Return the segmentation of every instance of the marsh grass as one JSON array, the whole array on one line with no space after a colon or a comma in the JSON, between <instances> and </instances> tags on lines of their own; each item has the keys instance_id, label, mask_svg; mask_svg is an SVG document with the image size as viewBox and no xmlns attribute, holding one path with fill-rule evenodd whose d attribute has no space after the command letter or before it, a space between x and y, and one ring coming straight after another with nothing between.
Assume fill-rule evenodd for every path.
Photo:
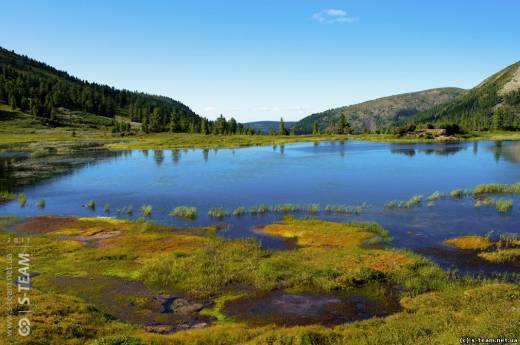
<instances>
[{"instance_id":1,"label":"marsh grass","mask_svg":"<svg viewBox=\"0 0 520 345\"><path fill-rule=\"evenodd\" d=\"M122 214L131 215L133 214L133 207L132 205L128 205L128 206L118 209L117 212Z\"/></svg>"},{"instance_id":2,"label":"marsh grass","mask_svg":"<svg viewBox=\"0 0 520 345\"><path fill-rule=\"evenodd\" d=\"M40 199L36 202L36 206L41 209L45 208L46 204L44 199Z\"/></svg>"},{"instance_id":3,"label":"marsh grass","mask_svg":"<svg viewBox=\"0 0 520 345\"><path fill-rule=\"evenodd\" d=\"M306 208L307 213L314 214L316 214L320 212L320 208L319 204L308 204Z\"/></svg>"},{"instance_id":4,"label":"marsh grass","mask_svg":"<svg viewBox=\"0 0 520 345\"><path fill-rule=\"evenodd\" d=\"M208 216L212 218L221 219L223 219L226 215L227 217L227 213L224 208L220 207L216 208L210 208L210 210L208 212Z\"/></svg>"},{"instance_id":5,"label":"marsh grass","mask_svg":"<svg viewBox=\"0 0 520 345\"><path fill-rule=\"evenodd\" d=\"M325 212L330 214L331 213L341 214L352 215L350 214L358 215L362 213L368 206L366 203L364 203L360 205L341 205L329 204L325 206L324 210Z\"/></svg>"},{"instance_id":6,"label":"marsh grass","mask_svg":"<svg viewBox=\"0 0 520 345\"><path fill-rule=\"evenodd\" d=\"M459 188L460 189L455 189L450 192L450 197L455 198L453 199L458 199L462 198L464 194L464 190Z\"/></svg>"},{"instance_id":7,"label":"marsh grass","mask_svg":"<svg viewBox=\"0 0 520 345\"><path fill-rule=\"evenodd\" d=\"M17 198L19 206L23 208L24 207L25 207L27 202L27 198L25 193L19 193Z\"/></svg>"},{"instance_id":8,"label":"marsh grass","mask_svg":"<svg viewBox=\"0 0 520 345\"><path fill-rule=\"evenodd\" d=\"M445 197L445 193L438 191L436 191L429 196L428 196L427 200L430 201L435 201L433 202L440 200L438 199L443 198Z\"/></svg>"},{"instance_id":9,"label":"marsh grass","mask_svg":"<svg viewBox=\"0 0 520 345\"><path fill-rule=\"evenodd\" d=\"M106 213L110 213L110 204L108 203L107 202L104 206L104 212Z\"/></svg>"},{"instance_id":10,"label":"marsh grass","mask_svg":"<svg viewBox=\"0 0 520 345\"><path fill-rule=\"evenodd\" d=\"M140 209L140 212L141 216L146 217L150 217L152 213L152 209L153 209L152 205L148 205L150 204L146 205L142 205Z\"/></svg>"},{"instance_id":11,"label":"marsh grass","mask_svg":"<svg viewBox=\"0 0 520 345\"><path fill-rule=\"evenodd\" d=\"M292 212L296 212L301 211L302 207L298 204L284 203L285 204L280 204L274 205L270 208L272 212L279 213L284 213L286 214Z\"/></svg>"},{"instance_id":12,"label":"marsh grass","mask_svg":"<svg viewBox=\"0 0 520 345\"><path fill-rule=\"evenodd\" d=\"M480 184L474 187L473 191L475 195L486 194L520 194L520 183L508 184L488 183L490 184Z\"/></svg>"},{"instance_id":13,"label":"marsh grass","mask_svg":"<svg viewBox=\"0 0 520 345\"><path fill-rule=\"evenodd\" d=\"M171 212L170 210L170 215L179 218L189 219L192 220L196 218L197 216L197 207L179 206L179 207L175 207Z\"/></svg>"},{"instance_id":14,"label":"marsh grass","mask_svg":"<svg viewBox=\"0 0 520 345\"><path fill-rule=\"evenodd\" d=\"M0 202L10 201L15 199L16 197L16 195L12 193L5 191L0 191Z\"/></svg>"},{"instance_id":15,"label":"marsh grass","mask_svg":"<svg viewBox=\"0 0 520 345\"><path fill-rule=\"evenodd\" d=\"M513 206L513 200L509 199L499 199L494 201L495 208L496 208L498 212L503 213L508 213L512 210Z\"/></svg>"},{"instance_id":16,"label":"marsh grass","mask_svg":"<svg viewBox=\"0 0 520 345\"><path fill-rule=\"evenodd\" d=\"M416 195L414 196L413 196L404 203L404 207L406 208L410 208L415 206L419 206L422 202L423 196L421 195Z\"/></svg>"},{"instance_id":17,"label":"marsh grass","mask_svg":"<svg viewBox=\"0 0 520 345\"><path fill-rule=\"evenodd\" d=\"M92 210L95 210L96 206L96 205L95 201L91 199L90 201L89 199L89 201L86 206L88 206L86 207Z\"/></svg>"},{"instance_id":18,"label":"marsh grass","mask_svg":"<svg viewBox=\"0 0 520 345\"><path fill-rule=\"evenodd\" d=\"M241 206L242 207L238 207L233 210L232 213L233 216L243 216L246 212L246 208Z\"/></svg>"}]
</instances>

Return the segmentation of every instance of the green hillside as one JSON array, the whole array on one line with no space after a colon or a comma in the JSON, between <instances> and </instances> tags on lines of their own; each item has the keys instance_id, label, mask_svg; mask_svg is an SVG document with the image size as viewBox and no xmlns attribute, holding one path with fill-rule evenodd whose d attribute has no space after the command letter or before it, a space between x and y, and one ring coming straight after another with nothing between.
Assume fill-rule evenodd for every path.
<instances>
[{"instance_id":1,"label":"green hillside","mask_svg":"<svg viewBox=\"0 0 520 345\"><path fill-rule=\"evenodd\" d=\"M109 86L85 81L72 76L66 72L58 70L46 64L18 54L0 47L0 102L20 111L20 113L32 115L51 125L63 125L65 120L73 117L88 122L92 116L100 116L104 118L112 119L119 115L127 121L142 123L150 132L158 132L172 129L177 132L185 132L200 126L203 119L197 115L187 106L168 97L153 95L125 90L119 90Z\"/></svg>"},{"instance_id":2,"label":"green hillside","mask_svg":"<svg viewBox=\"0 0 520 345\"><path fill-rule=\"evenodd\" d=\"M321 131L325 131L330 126L331 122L338 122L341 114L345 115L346 120L350 125L354 131L361 131L366 128L370 130L387 126L435 106L449 101L463 94L465 90L458 88L439 88L434 89L385 97L353 105L328 110L323 112L310 115L297 122L295 126L295 130L300 133L308 133L312 132L313 122L317 123Z\"/></svg>"},{"instance_id":3,"label":"green hillside","mask_svg":"<svg viewBox=\"0 0 520 345\"><path fill-rule=\"evenodd\" d=\"M268 133L272 131L276 131L275 132L279 130L279 121L257 121L255 122L248 122L243 124L245 128L250 128L254 130L259 133ZM285 122L284 122L286 129L290 130L295 123L296 125L296 122L287 121Z\"/></svg>"},{"instance_id":4,"label":"green hillside","mask_svg":"<svg viewBox=\"0 0 520 345\"><path fill-rule=\"evenodd\" d=\"M434 107L410 118L408 122L417 123L431 123L437 125L449 124L449 123L461 125L466 130L520 130L520 61L495 74L488 78L465 94L449 102Z\"/></svg>"}]
</instances>

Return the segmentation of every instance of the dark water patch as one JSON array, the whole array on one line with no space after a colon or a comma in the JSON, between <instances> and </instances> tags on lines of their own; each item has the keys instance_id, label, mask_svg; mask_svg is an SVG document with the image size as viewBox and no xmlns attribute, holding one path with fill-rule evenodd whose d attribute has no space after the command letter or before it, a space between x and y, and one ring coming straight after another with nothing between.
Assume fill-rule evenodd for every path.
<instances>
[{"instance_id":1,"label":"dark water patch","mask_svg":"<svg viewBox=\"0 0 520 345\"><path fill-rule=\"evenodd\" d=\"M240 298L226 303L224 310L225 314L235 318L239 322L245 322L250 325L258 325L275 324L281 326L289 326L319 324L331 326L366 319L376 316L387 316L400 310L399 304L395 301L389 301L383 302L360 295L341 296L309 293L301 294L292 294L279 291Z\"/></svg>"},{"instance_id":2,"label":"dark water patch","mask_svg":"<svg viewBox=\"0 0 520 345\"><path fill-rule=\"evenodd\" d=\"M477 255L483 251L477 250L460 249L444 245L436 246L420 248L413 250L417 253L423 255L432 259L445 268L454 269L463 274L478 275L489 277L504 277L511 273L513 274L513 280L518 281L519 277L515 275L520 273L518 266L513 263L494 263L486 260Z\"/></svg>"},{"instance_id":3,"label":"dark water patch","mask_svg":"<svg viewBox=\"0 0 520 345\"><path fill-rule=\"evenodd\" d=\"M51 288L56 288L60 291L83 299L115 319L145 327L146 331L164 334L194 328L201 328L209 326L214 319L210 317L199 315L199 311L204 308L212 306L211 302L195 301L179 295L169 295L157 294L147 288L142 282L125 280L116 278L101 276L78 277L62 276L50 280Z\"/></svg>"}]
</instances>

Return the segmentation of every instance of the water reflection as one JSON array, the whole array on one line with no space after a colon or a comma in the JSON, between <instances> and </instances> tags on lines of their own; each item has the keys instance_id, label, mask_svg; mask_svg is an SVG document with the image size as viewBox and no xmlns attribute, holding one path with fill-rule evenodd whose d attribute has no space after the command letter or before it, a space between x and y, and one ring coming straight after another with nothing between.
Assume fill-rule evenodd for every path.
<instances>
[{"instance_id":1,"label":"water reflection","mask_svg":"<svg viewBox=\"0 0 520 345\"><path fill-rule=\"evenodd\" d=\"M390 152L393 154L402 154L413 158L416 154L420 153L428 155L432 155L445 156L454 155L463 150L467 149L467 144L391 144ZM474 151L475 153L475 146Z\"/></svg>"}]
</instances>

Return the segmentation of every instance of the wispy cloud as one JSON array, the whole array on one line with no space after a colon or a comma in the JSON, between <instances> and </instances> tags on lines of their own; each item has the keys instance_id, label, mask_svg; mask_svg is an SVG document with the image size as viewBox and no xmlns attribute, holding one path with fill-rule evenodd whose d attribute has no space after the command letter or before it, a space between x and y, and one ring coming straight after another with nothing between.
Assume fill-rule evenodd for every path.
<instances>
[{"instance_id":1,"label":"wispy cloud","mask_svg":"<svg viewBox=\"0 0 520 345\"><path fill-rule=\"evenodd\" d=\"M339 9L324 9L320 11L313 14L312 17L315 20L320 23L327 24L332 24L337 23L342 24L346 23L349 24L357 21L357 18L349 16L346 11Z\"/></svg>"},{"instance_id":2,"label":"wispy cloud","mask_svg":"<svg viewBox=\"0 0 520 345\"><path fill-rule=\"evenodd\" d=\"M218 109L214 106L206 106L204 109L204 111L209 112L211 112L216 110Z\"/></svg>"}]
</instances>

